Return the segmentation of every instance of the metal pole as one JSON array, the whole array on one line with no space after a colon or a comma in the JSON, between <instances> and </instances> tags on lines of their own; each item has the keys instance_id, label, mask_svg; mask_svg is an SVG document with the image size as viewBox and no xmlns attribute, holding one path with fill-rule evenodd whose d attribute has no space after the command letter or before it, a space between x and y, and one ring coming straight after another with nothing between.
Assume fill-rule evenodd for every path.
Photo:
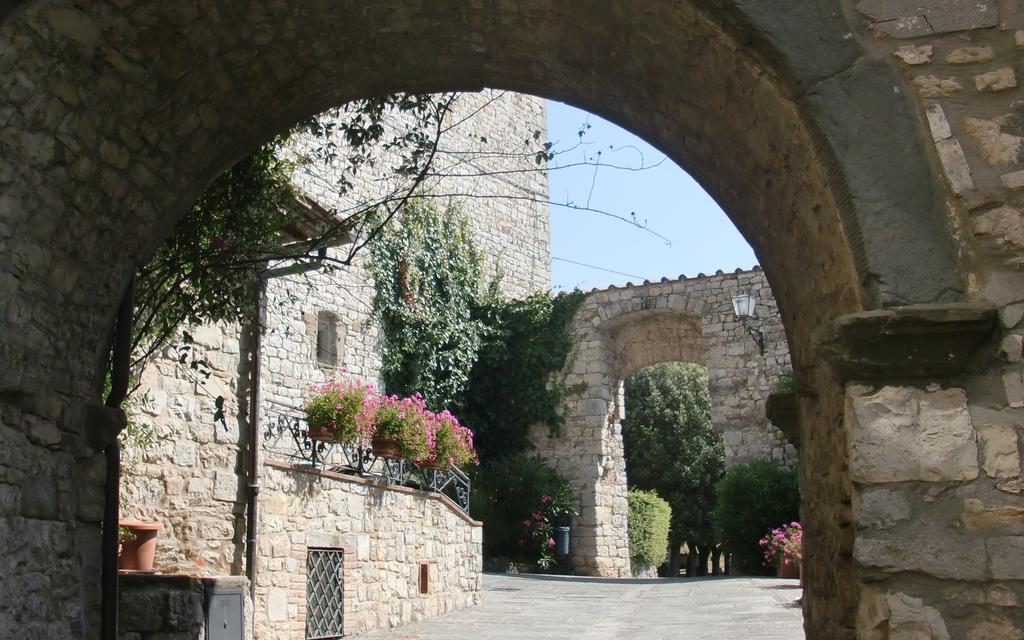
<instances>
[{"instance_id":1,"label":"metal pole","mask_svg":"<svg viewBox=\"0 0 1024 640\"><path fill-rule=\"evenodd\" d=\"M106 461L105 493L102 538L101 619L101 636L103 640L118 640L118 598L119 498L120 488L121 454L119 438L115 437L112 443L104 450ZM112 355L111 390L105 402L106 407L119 408L127 394L130 381L131 347L134 304L135 282L134 276L128 284L118 311Z\"/></svg>"},{"instance_id":2,"label":"metal pole","mask_svg":"<svg viewBox=\"0 0 1024 640\"><path fill-rule=\"evenodd\" d=\"M258 532L258 523L257 514L259 489L260 491L258 470L259 460L260 385L261 373L261 347L262 317L266 279L260 278L257 283L256 304L251 325L252 337L251 359L252 357L249 408L249 448L246 519L246 574L249 581L250 598L255 599L256 569L256 556Z\"/></svg>"}]
</instances>

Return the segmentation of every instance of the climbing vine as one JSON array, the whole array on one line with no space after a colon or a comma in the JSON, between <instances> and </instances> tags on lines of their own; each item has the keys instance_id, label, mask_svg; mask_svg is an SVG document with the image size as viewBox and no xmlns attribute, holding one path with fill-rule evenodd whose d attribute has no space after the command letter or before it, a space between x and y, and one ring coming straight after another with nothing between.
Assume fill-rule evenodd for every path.
<instances>
[{"instance_id":1,"label":"climbing vine","mask_svg":"<svg viewBox=\"0 0 1024 640\"><path fill-rule=\"evenodd\" d=\"M429 407L434 410L452 407L466 386L485 330L484 323L472 313L483 297L481 258L473 242L465 214L456 204L442 210L432 203L420 201L405 209L396 225L391 226L372 243L369 264L376 283L374 310L383 332L383 354L382 373L388 392L403 395L422 394Z\"/></svg>"},{"instance_id":2,"label":"climbing vine","mask_svg":"<svg viewBox=\"0 0 1024 640\"><path fill-rule=\"evenodd\" d=\"M369 264L376 286L374 310L383 332L383 376L388 392L407 395L420 392L431 409L450 409L475 431L477 449L484 459L529 448L527 429L534 424L545 424L556 431L561 421L557 409L565 396L574 392L558 377L574 344L567 328L584 297L580 292L558 295L536 294L521 300L507 300L498 294L498 282L484 283L481 257L475 246L465 213L455 204L443 210L423 200L405 210L399 221L372 242Z\"/></svg>"},{"instance_id":3,"label":"climbing vine","mask_svg":"<svg viewBox=\"0 0 1024 640\"><path fill-rule=\"evenodd\" d=\"M462 419L476 430L480 456L485 459L504 454L524 451L529 448L528 428L541 423L557 433L562 421L557 409L565 398L581 390L567 385L560 374L574 345L573 339L568 330L570 322L585 297L581 291L557 295L537 294L518 300L492 298L476 309L477 316L488 329L480 349L461 403L457 410Z\"/></svg>"}]
</instances>

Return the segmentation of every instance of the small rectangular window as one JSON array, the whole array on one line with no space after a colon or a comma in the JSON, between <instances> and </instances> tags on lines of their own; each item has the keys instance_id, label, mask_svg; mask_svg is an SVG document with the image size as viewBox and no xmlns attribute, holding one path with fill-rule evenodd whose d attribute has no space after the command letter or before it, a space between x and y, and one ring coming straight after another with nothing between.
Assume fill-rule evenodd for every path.
<instances>
[{"instance_id":1,"label":"small rectangular window","mask_svg":"<svg viewBox=\"0 0 1024 640\"><path fill-rule=\"evenodd\" d=\"M343 565L344 553L342 549L312 548L307 550L306 640L325 640L343 637L343 603L344 581Z\"/></svg>"},{"instance_id":2,"label":"small rectangular window","mask_svg":"<svg viewBox=\"0 0 1024 640\"><path fill-rule=\"evenodd\" d=\"M419 566L419 594L429 594L429 563L425 562L421 562Z\"/></svg>"},{"instance_id":3,"label":"small rectangular window","mask_svg":"<svg viewBox=\"0 0 1024 640\"><path fill-rule=\"evenodd\" d=\"M327 311L320 311L317 315L317 326L316 345L317 361L321 364L332 366L338 366L338 321L335 315Z\"/></svg>"}]
</instances>

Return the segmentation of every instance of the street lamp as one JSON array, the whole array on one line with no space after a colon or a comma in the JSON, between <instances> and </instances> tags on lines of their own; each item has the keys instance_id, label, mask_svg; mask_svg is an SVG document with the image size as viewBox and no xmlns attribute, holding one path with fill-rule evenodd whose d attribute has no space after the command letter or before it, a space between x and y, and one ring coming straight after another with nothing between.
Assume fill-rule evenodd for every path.
<instances>
[{"instance_id":1,"label":"street lamp","mask_svg":"<svg viewBox=\"0 0 1024 640\"><path fill-rule=\"evenodd\" d=\"M762 331L751 326L750 321L755 318L756 298L749 292L745 292L732 298L733 309L738 320L740 321L744 328L758 346L760 354L764 356L764 341Z\"/></svg>"}]
</instances>

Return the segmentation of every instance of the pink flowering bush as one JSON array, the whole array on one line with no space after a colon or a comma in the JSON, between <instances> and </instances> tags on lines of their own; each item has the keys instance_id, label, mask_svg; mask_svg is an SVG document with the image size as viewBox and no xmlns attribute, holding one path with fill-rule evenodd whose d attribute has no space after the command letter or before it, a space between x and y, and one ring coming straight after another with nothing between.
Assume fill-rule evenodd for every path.
<instances>
[{"instance_id":1,"label":"pink flowering bush","mask_svg":"<svg viewBox=\"0 0 1024 640\"><path fill-rule=\"evenodd\" d=\"M368 446L374 439L395 441L399 456L417 464L445 467L478 464L478 459L473 443L473 433L448 411L436 413L429 410L420 394L408 397L381 394L371 386L359 381L348 383L338 380L314 385L305 406L307 422L311 431L326 429L336 442Z\"/></svg>"},{"instance_id":2,"label":"pink flowering bush","mask_svg":"<svg viewBox=\"0 0 1024 640\"><path fill-rule=\"evenodd\" d=\"M795 521L772 530L758 542L764 551L764 561L767 566L773 566L777 567L784 558L793 563L798 563L802 558L802 528L800 523Z\"/></svg>"},{"instance_id":3,"label":"pink flowering bush","mask_svg":"<svg viewBox=\"0 0 1024 640\"><path fill-rule=\"evenodd\" d=\"M359 441L364 428L366 400L375 396L376 392L372 387L358 381L351 383L339 381L331 381L314 385L305 406L306 419L310 430L327 430L336 442L349 443Z\"/></svg>"},{"instance_id":4,"label":"pink flowering bush","mask_svg":"<svg viewBox=\"0 0 1024 640\"><path fill-rule=\"evenodd\" d=\"M417 395L412 397L400 398L394 395L382 396L373 403L376 405L373 422L374 430L372 434L373 438L392 440L397 442L399 455L418 464L427 461L431 454L434 439L433 414L427 408L421 396Z\"/></svg>"},{"instance_id":5,"label":"pink flowering bush","mask_svg":"<svg viewBox=\"0 0 1024 640\"><path fill-rule=\"evenodd\" d=\"M473 434L470 429L460 424L457 418L446 410L433 416L433 446L428 461L441 467L446 468L452 465L460 467L470 464L480 463L473 444Z\"/></svg>"},{"instance_id":6,"label":"pink flowering bush","mask_svg":"<svg viewBox=\"0 0 1024 640\"><path fill-rule=\"evenodd\" d=\"M542 494L534 512L520 522L522 529L519 545L528 555L533 557L538 566L546 570L555 564L554 547L555 547L554 532L556 526L568 525L571 518L577 514L570 484L562 482L553 487L552 494Z\"/></svg>"}]
</instances>

